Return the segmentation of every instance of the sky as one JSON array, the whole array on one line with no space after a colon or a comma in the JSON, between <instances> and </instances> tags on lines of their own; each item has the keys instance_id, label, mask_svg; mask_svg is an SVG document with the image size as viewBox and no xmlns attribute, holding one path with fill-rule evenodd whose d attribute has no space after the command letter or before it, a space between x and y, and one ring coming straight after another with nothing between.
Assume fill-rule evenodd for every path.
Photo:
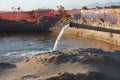
<instances>
[{"instance_id":1,"label":"sky","mask_svg":"<svg viewBox=\"0 0 120 80\"><path fill-rule=\"evenodd\" d=\"M55 6L61 5L65 7L65 9L72 9L76 8L80 9L81 7L82 6L91 4L96 3L105 4L103 3L112 2L120 2L120 0L0 0L0 10L12 10L12 7L15 7L16 8L20 6L21 8L21 10L34 10L40 8L51 8L49 9L53 8L51 9L57 9L57 7Z\"/></svg>"}]
</instances>

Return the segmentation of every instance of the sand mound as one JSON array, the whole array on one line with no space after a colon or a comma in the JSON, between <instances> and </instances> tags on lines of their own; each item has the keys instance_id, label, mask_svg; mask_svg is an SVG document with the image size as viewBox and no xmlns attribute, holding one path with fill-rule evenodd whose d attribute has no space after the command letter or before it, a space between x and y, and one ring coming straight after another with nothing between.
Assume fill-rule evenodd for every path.
<instances>
[{"instance_id":1,"label":"sand mound","mask_svg":"<svg viewBox=\"0 0 120 80\"><path fill-rule=\"evenodd\" d=\"M112 79L107 77L101 73L94 72L90 72L86 74L72 74L65 72L67 73L59 74L59 76L53 77L46 79L44 80L114 80Z\"/></svg>"},{"instance_id":2,"label":"sand mound","mask_svg":"<svg viewBox=\"0 0 120 80\"><path fill-rule=\"evenodd\" d=\"M72 79L73 80L81 80L110 80L110 77L114 79L119 80L120 78L120 57L120 51L110 52L104 51L100 49L91 49L93 48L85 49L76 48L72 49L64 50L60 52L50 52L36 55L22 62L16 64L16 66L18 67L7 70L5 70L4 73L0 73L3 75L0 75L1 80L5 80L3 79L10 80L47 80L71 80L69 77L70 75ZM97 79L96 76L96 75L100 74L101 78L100 76L101 79ZM82 78L85 76L85 79ZM66 72L68 73L63 73ZM93 74L94 71L94 76ZM91 76L92 74L92 78ZM77 75L78 74L80 75ZM62 78L64 79L61 79ZM73 79L74 78L76 79Z\"/></svg>"}]
</instances>

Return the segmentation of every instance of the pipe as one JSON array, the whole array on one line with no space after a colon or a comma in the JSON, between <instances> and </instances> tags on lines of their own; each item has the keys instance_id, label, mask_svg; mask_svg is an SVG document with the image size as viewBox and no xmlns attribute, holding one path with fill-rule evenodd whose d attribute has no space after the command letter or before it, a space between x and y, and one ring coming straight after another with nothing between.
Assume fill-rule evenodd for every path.
<instances>
[{"instance_id":1,"label":"pipe","mask_svg":"<svg viewBox=\"0 0 120 80\"><path fill-rule=\"evenodd\" d=\"M95 27L93 26L82 24L81 24L70 22L70 27L74 27L79 28L92 30L99 31L107 32L120 34L120 30L118 30L107 28L96 26Z\"/></svg>"},{"instance_id":2,"label":"pipe","mask_svg":"<svg viewBox=\"0 0 120 80\"><path fill-rule=\"evenodd\" d=\"M78 25L76 23L70 22L70 27L78 27Z\"/></svg>"}]
</instances>

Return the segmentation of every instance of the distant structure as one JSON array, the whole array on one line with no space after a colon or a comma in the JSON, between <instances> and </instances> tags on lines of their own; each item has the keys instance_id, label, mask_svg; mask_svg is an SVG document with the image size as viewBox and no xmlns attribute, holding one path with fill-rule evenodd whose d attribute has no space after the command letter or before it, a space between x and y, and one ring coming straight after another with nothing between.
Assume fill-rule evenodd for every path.
<instances>
[{"instance_id":1,"label":"distant structure","mask_svg":"<svg viewBox=\"0 0 120 80\"><path fill-rule=\"evenodd\" d=\"M81 9L81 12L76 14L76 13L72 15L76 15L73 17L77 16L78 17L82 16L81 17L97 18L100 18L107 22L113 23L114 24L119 23L120 25L120 6L116 6L112 5L110 6L98 7L98 6L95 8Z\"/></svg>"}]
</instances>

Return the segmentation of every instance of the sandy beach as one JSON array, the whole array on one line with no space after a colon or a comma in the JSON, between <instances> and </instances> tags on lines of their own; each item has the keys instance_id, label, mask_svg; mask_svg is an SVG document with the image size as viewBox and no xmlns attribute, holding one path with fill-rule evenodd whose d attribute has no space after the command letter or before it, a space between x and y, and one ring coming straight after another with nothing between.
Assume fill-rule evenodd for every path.
<instances>
[{"instance_id":1,"label":"sandy beach","mask_svg":"<svg viewBox=\"0 0 120 80\"><path fill-rule=\"evenodd\" d=\"M38 54L27 59L21 62L13 64L2 62L0 64L0 80L120 80L120 60L120 56L119 51L110 52L104 51L100 49L96 49L92 48L87 49L73 48L75 49L70 49L64 50L60 52L45 52L47 53Z\"/></svg>"}]
</instances>

